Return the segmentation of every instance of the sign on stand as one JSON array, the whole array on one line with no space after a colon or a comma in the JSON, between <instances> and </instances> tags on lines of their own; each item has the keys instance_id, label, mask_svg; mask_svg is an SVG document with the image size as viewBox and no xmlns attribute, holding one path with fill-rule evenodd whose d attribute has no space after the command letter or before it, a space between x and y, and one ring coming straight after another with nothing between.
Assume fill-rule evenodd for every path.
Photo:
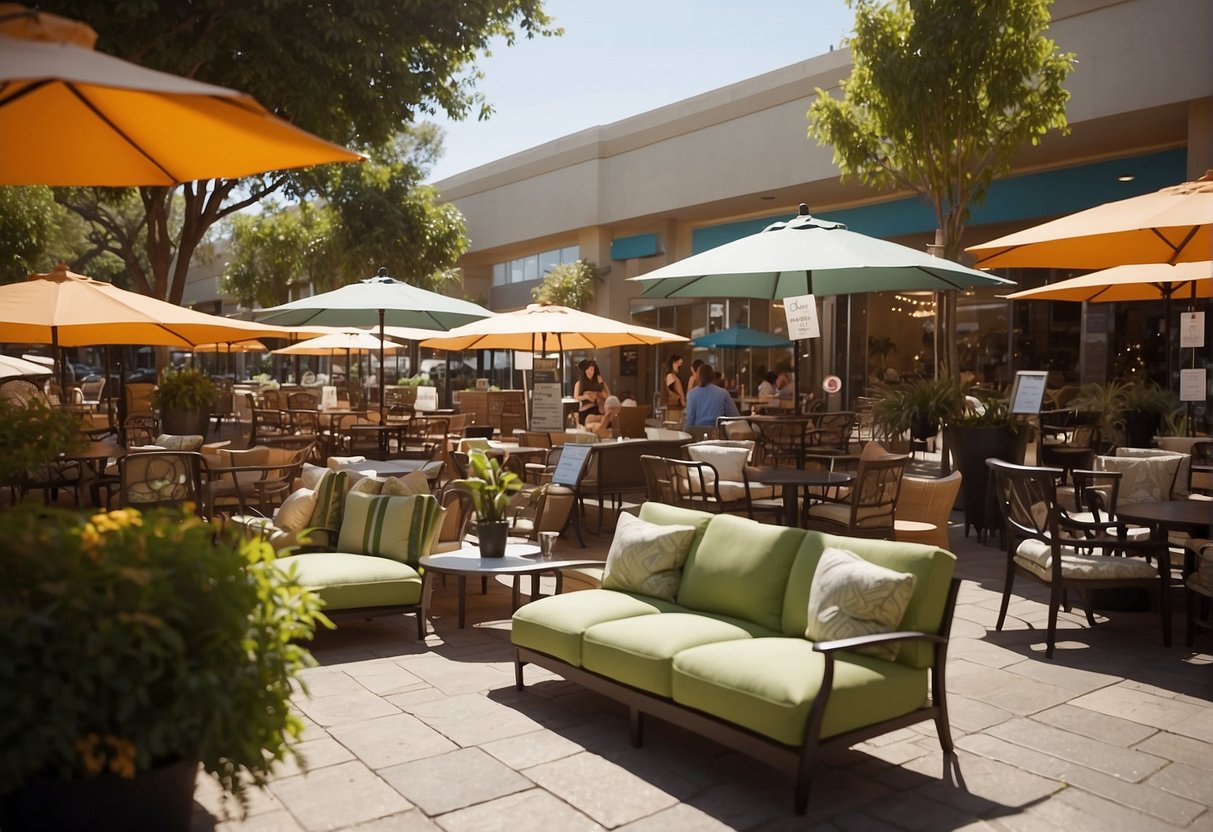
<instances>
[{"instance_id":1,"label":"sign on stand","mask_svg":"<svg viewBox=\"0 0 1213 832\"><path fill-rule=\"evenodd\" d=\"M1199 349L1204 347L1205 326L1204 321L1204 312L1199 311L1183 312L1180 317L1180 344L1181 348Z\"/></svg>"},{"instance_id":2,"label":"sign on stand","mask_svg":"<svg viewBox=\"0 0 1213 832\"><path fill-rule=\"evenodd\" d=\"M820 331L815 296L810 294L796 297L789 297L784 299L784 308L787 321L787 337L793 341L820 338Z\"/></svg>"},{"instance_id":3,"label":"sign on stand","mask_svg":"<svg viewBox=\"0 0 1213 832\"><path fill-rule=\"evenodd\" d=\"M1010 413L1020 415L1037 415L1041 410L1047 383L1048 371L1017 371L1011 394Z\"/></svg>"},{"instance_id":4,"label":"sign on stand","mask_svg":"<svg viewBox=\"0 0 1213 832\"><path fill-rule=\"evenodd\" d=\"M1180 369L1180 401L1185 402L1204 402L1207 397L1207 371L1201 367L1193 369Z\"/></svg>"},{"instance_id":5,"label":"sign on stand","mask_svg":"<svg viewBox=\"0 0 1213 832\"><path fill-rule=\"evenodd\" d=\"M537 358L533 359L532 386L531 430L539 431L564 431L563 415L562 390L557 368L558 362L555 358Z\"/></svg>"}]
</instances>

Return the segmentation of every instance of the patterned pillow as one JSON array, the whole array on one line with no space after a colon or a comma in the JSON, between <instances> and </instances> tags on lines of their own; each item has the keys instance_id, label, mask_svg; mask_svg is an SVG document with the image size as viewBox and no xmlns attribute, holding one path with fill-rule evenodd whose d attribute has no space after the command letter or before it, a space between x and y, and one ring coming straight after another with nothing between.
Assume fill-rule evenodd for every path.
<instances>
[{"instance_id":1,"label":"patterned pillow","mask_svg":"<svg viewBox=\"0 0 1213 832\"><path fill-rule=\"evenodd\" d=\"M687 525L666 525L650 523L626 513L620 515L614 538L609 551L601 584L603 588L634 592L670 601L675 601L681 579L681 572L695 535L695 528Z\"/></svg>"},{"instance_id":2,"label":"patterned pillow","mask_svg":"<svg viewBox=\"0 0 1213 832\"><path fill-rule=\"evenodd\" d=\"M314 489L318 486L320 480L328 469L314 464L305 462L302 469L300 479L303 487Z\"/></svg>"},{"instance_id":3,"label":"patterned pillow","mask_svg":"<svg viewBox=\"0 0 1213 832\"><path fill-rule=\"evenodd\" d=\"M349 493L358 493L363 494L378 495L382 493L384 485L387 481L386 479L374 476L362 476L350 486Z\"/></svg>"},{"instance_id":4,"label":"patterned pillow","mask_svg":"<svg viewBox=\"0 0 1213 832\"><path fill-rule=\"evenodd\" d=\"M325 473L318 482L315 491L316 503L307 526L316 527L338 528L342 521L349 476L347 472L330 472Z\"/></svg>"},{"instance_id":5,"label":"patterned pillow","mask_svg":"<svg viewBox=\"0 0 1213 832\"><path fill-rule=\"evenodd\" d=\"M1181 455L1177 454L1170 457L1097 456L1095 470L1118 471L1122 473L1117 500L1121 504L1164 501L1172 499L1172 491L1178 471Z\"/></svg>"},{"instance_id":6,"label":"patterned pillow","mask_svg":"<svg viewBox=\"0 0 1213 832\"><path fill-rule=\"evenodd\" d=\"M401 497L362 494L352 491L346 498L337 549L343 552L384 557L415 565L420 557L429 553L442 522L445 511L432 495Z\"/></svg>"},{"instance_id":7,"label":"patterned pillow","mask_svg":"<svg viewBox=\"0 0 1213 832\"><path fill-rule=\"evenodd\" d=\"M834 548L826 548L819 561L811 584L808 602L808 622L805 635L811 641L827 641L871 634L895 631L902 619L913 594L916 580L914 574L897 572L869 562L851 552ZM900 644L894 643L860 648L856 652L895 661Z\"/></svg>"},{"instance_id":8,"label":"patterned pillow","mask_svg":"<svg viewBox=\"0 0 1213 832\"><path fill-rule=\"evenodd\" d=\"M400 477L388 477L382 488L381 493L390 496L410 496L430 494L431 490L428 479L419 470Z\"/></svg>"},{"instance_id":9,"label":"patterned pillow","mask_svg":"<svg viewBox=\"0 0 1213 832\"><path fill-rule=\"evenodd\" d=\"M1138 458L1178 458L1179 461L1171 493L1171 499L1186 499L1189 494L1188 485L1190 477L1191 454L1178 451L1172 451L1160 448L1153 449L1121 447L1116 449L1115 455L1119 457Z\"/></svg>"},{"instance_id":10,"label":"patterned pillow","mask_svg":"<svg viewBox=\"0 0 1213 832\"><path fill-rule=\"evenodd\" d=\"M202 448L205 438L200 435L177 435L161 434L156 437L153 444L168 450L198 451Z\"/></svg>"},{"instance_id":11,"label":"patterned pillow","mask_svg":"<svg viewBox=\"0 0 1213 832\"><path fill-rule=\"evenodd\" d=\"M286 497L276 513L274 519L274 525L287 532L298 532L306 527L312 516L316 502L316 495L313 489L298 489Z\"/></svg>"}]
</instances>

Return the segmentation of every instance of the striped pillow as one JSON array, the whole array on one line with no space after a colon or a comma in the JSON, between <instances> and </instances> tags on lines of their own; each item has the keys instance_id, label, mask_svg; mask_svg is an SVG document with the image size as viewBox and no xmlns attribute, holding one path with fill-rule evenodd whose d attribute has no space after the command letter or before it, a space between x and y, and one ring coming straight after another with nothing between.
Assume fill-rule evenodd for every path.
<instances>
[{"instance_id":1,"label":"striped pillow","mask_svg":"<svg viewBox=\"0 0 1213 832\"><path fill-rule=\"evenodd\" d=\"M349 476L347 472L333 472L329 471L322 476L315 489L316 502L308 523L308 527L324 527L332 529L338 528L342 521ZM322 539L324 532L318 532L313 534L313 542L326 546L326 541Z\"/></svg>"},{"instance_id":2,"label":"striped pillow","mask_svg":"<svg viewBox=\"0 0 1213 832\"><path fill-rule=\"evenodd\" d=\"M445 511L431 494L402 497L354 493L347 494L337 550L343 552L384 557L415 565L422 556L429 553L441 525Z\"/></svg>"}]
</instances>

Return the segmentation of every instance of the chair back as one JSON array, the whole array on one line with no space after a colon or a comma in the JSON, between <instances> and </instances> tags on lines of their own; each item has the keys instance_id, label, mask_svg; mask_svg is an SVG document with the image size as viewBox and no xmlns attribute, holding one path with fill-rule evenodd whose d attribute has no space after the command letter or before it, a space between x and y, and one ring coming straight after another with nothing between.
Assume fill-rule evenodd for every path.
<instances>
[{"instance_id":1,"label":"chair back","mask_svg":"<svg viewBox=\"0 0 1213 832\"><path fill-rule=\"evenodd\" d=\"M500 435L504 438L512 437L515 430L526 430L527 426L526 417L524 413L516 411L504 411L499 415Z\"/></svg>"},{"instance_id":2,"label":"chair back","mask_svg":"<svg viewBox=\"0 0 1213 832\"><path fill-rule=\"evenodd\" d=\"M106 383L106 379L102 377L93 378L81 382L80 386L85 402L99 402Z\"/></svg>"},{"instance_id":3,"label":"chair back","mask_svg":"<svg viewBox=\"0 0 1213 832\"><path fill-rule=\"evenodd\" d=\"M144 509L169 506L181 506L188 502L193 503L196 509L201 505L201 454L195 451L148 451L129 453L120 459L120 498L123 506Z\"/></svg>"},{"instance_id":4,"label":"chair back","mask_svg":"<svg viewBox=\"0 0 1213 832\"><path fill-rule=\"evenodd\" d=\"M909 459L908 455L888 454L878 458L860 459L858 472L850 493L851 499L851 528L867 530L882 529L891 531L894 527L896 509L900 493L902 476Z\"/></svg>"},{"instance_id":5,"label":"chair back","mask_svg":"<svg viewBox=\"0 0 1213 832\"><path fill-rule=\"evenodd\" d=\"M436 544L461 544L468 531L473 511L473 499L470 491L464 486L451 484L444 489L439 499L442 506L446 511L442 525L436 539Z\"/></svg>"},{"instance_id":6,"label":"chair back","mask_svg":"<svg viewBox=\"0 0 1213 832\"><path fill-rule=\"evenodd\" d=\"M849 449L851 435L857 419L857 413L850 411L834 411L820 413L814 417L813 429L808 436L809 444L816 448L836 449L845 452Z\"/></svg>"},{"instance_id":7,"label":"chair back","mask_svg":"<svg viewBox=\"0 0 1213 832\"><path fill-rule=\"evenodd\" d=\"M466 425L462 431L464 438L476 438L489 439L493 438L496 429L491 425Z\"/></svg>"},{"instance_id":8,"label":"chair back","mask_svg":"<svg viewBox=\"0 0 1213 832\"><path fill-rule=\"evenodd\" d=\"M763 462L777 467L782 463L796 465L803 459L807 440L808 423L802 419L790 419L785 421L763 422L755 423L758 434L758 442Z\"/></svg>"},{"instance_id":9,"label":"chair back","mask_svg":"<svg viewBox=\"0 0 1213 832\"><path fill-rule=\"evenodd\" d=\"M126 411L128 415L135 414L153 413L154 409L151 403L151 396L156 386L149 382L130 382L125 385L126 405Z\"/></svg>"},{"instance_id":10,"label":"chair back","mask_svg":"<svg viewBox=\"0 0 1213 832\"><path fill-rule=\"evenodd\" d=\"M317 410L319 406L319 400L317 396L309 392L291 392L286 396L287 404L287 409L294 410Z\"/></svg>"},{"instance_id":11,"label":"chair back","mask_svg":"<svg viewBox=\"0 0 1213 832\"><path fill-rule=\"evenodd\" d=\"M617 425L618 435L625 438L645 438L646 421L650 416L651 408L645 406L619 407L617 418Z\"/></svg>"},{"instance_id":12,"label":"chair back","mask_svg":"<svg viewBox=\"0 0 1213 832\"><path fill-rule=\"evenodd\" d=\"M552 448L552 442L551 435L547 432L527 430L523 432L522 437L523 444L528 447L545 448Z\"/></svg>"},{"instance_id":13,"label":"chair back","mask_svg":"<svg viewBox=\"0 0 1213 832\"><path fill-rule=\"evenodd\" d=\"M158 417L150 413L128 415L123 425L127 447L154 444L154 438L160 434L160 422Z\"/></svg>"},{"instance_id":14,"label":"chair back","mask_svg":"<svg viewBox=\"0 0 1213 832\"><path fill-rule=\"evenodd\" d=\"M655 455L645 454L640 457L641 464L644 475L646 488L646 501L672 504L675 499L665 458Z\"/></svg>"},{"instance_id":15,"label":"chair back","mask_svg":"<svg viewBox=\"0 0 1213 832\"><path fill-rule=\"evenodd\" d=\"M0 400L13 404L19 407L23 407L33 400L38 400L44 403L48 400L38 385L24 378L7 378L0 381Z\"/></svg>"},{"instance_id":16,"label":"chair back","mask_svg":"<svg viewBox=\"0 0 1213 832\"><path fill-rule=\"evenodd\" d=\"M1014 551L1016 541L1026 539L1048 540L1057 538L1061 511L1057 498L1057 485L1063 473L1061 469L1019 465L992 458L985 460L994 477L994 494L1004 521L1009 550Z\"/></svg>"},{"instance_id":17,"label":"chair back","mask_svg":"<svg viewBox=\"0 0 1213 832\"><path fill-rule=\"evenodd\" d=\"M961 486L962 476L960 471L954 470L948 476L941 478L902 477L896 513L897 519L927 523L934 527L930 532L917 532L903 533L899 528L897 535L899 540L913 540L917 542L926 542L944 549L950 549L948 537L948 520Z\"/></svg>"},{"instance_id":18,"label":"chair back","mask_svg":"<svg viewBox=\"0 0 1213 832\"><path fill-rule=\"evenodd\" d=\"M718 485L719 473L711 463L691 460L666 458L662 460L666 467L669 486L675 504L688 508L711 512L719 512L721 508Z\"/></svg>"},{"instance_id":19,"label":"chair back","mask_svg":"<svg viewBox=\"0 0 1213 832\"><path fill-rule=\"evenodd\" d=\"M747 418L743 416L734 417L719 416L716 424L717 432L717 438L724 440L752 440L756 438L756 433Z\"/></svg>"}]
</instances>

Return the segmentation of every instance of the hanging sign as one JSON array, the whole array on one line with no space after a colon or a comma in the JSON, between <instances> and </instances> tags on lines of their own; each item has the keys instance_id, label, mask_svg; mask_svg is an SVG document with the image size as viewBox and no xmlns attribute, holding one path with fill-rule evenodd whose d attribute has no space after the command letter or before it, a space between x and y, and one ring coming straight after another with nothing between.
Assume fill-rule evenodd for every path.
<instances>
[{"instance_id":1,"label":"hanging sign","mask_svg":"<svg viewBox=\"0 0 1213 832\"><path fill-rule=\"evenodd\" d=\"M784 309L787 320L787 337L793 340L811 339L820 337L820 333L815 296L811 295L784 298Z\"/></svg>"},{"instance_id":2,"label":"hanging sign","mask_svg":"<svg viewBox=\"0 0 1213 832\"><path fill-rule=\"evenodd\" d=\"M562 391L557 368L557 359L535 358L533 362L532 385L531 429L538 431L560 431L564 430L563 415Z\"/></svg>"},{"instance_id":3,"label":"hanging sign","mask_svg":"<svg viewBox=\"0 0 1213 832\"><path fill-rule=\"evenodd\" d=\"M1010 414L1029 414L1034 415L1039 413L1042 405L1047 382L1048 371L1017 371L1011 394Z\"/></svg>"},{"instance_id":4,"label":"hanging sign","mask_svg":"<svg viewBox=\"0 0 1213 832\"><path fill-rule=\"evenodd\" d=\"M1207 397L1207 385L1206 370L1202 368L1180 369L1180 400L1184 402L1205 402Z\"/></svg>"},{"instance_id":5,"label":"hanging sign","mask_svg":"<svg viewBox=\"0 0 1213 832\"><path fill-rule=\"evenodd\" d=\"M532 365L533 353L529 351L514 351L514 369L523 371L532 370Z\"/></svg>"},{"instance_id":6,"label":"hanging sign","mask_svg":"<svg viewBox=\"0 0 1213 832\"><path fill-rule=\"evenodd\" d=\"M1180 347L1199 349L1205 346L1205 324L1203 311L1181 312L1180 321Z\"/></svg>"}]
</instances>

